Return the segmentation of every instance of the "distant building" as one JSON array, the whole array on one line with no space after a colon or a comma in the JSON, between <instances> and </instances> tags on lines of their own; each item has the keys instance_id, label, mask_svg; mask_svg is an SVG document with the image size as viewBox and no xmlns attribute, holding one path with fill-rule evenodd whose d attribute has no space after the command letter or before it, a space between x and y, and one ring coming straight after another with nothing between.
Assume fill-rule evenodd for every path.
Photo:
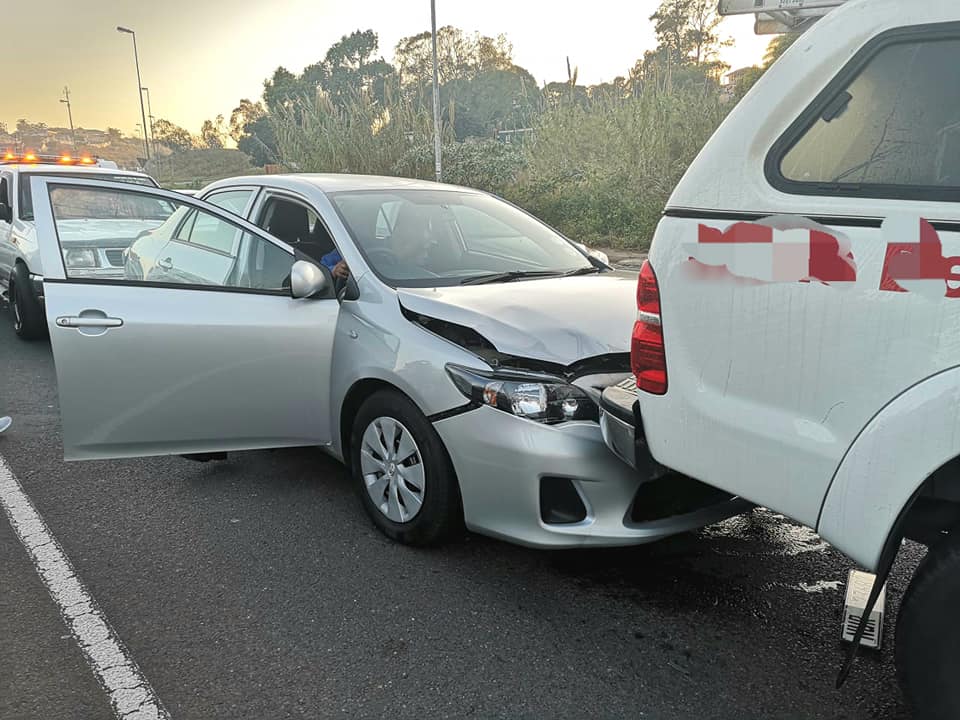
<instances>
[{"instance_id":1,"label":"distant building","mask_svg":"<svg viewBox=\"0 0 960 720\"><path fill-rule=\"evenodd\" d=\"M728 85L735 88L739 83L753 75L758 69L756 66L750 66L737 69L730 72L723 76L721 83L723 85Z\"/></svg>"}]
</instances>

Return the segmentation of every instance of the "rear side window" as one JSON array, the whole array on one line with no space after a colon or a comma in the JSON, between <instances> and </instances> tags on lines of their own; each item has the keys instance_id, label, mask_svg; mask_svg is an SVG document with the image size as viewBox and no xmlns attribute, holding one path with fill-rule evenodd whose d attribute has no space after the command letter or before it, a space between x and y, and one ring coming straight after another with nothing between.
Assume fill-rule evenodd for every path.
<instances>
[{"instance_id":1,"label":"rear side window","mask_svg":"<svg viewBox=\"0 0 960 720\"><path fill-rule=\"evenodd\" d=\"M835 194L903 199L960 200L960 95L957 91L957 68L960 63L960 31L953 25L954 38L941 29L900 31L864 50L786 134L773 150L767 169L772 184L787 192L811 194Z\"/></svg>"},{"instance_id":2,"label":"rear side window","mask_svg":"<svg viewBox=\"0 0 960 720\"><path fill-rule=\"evenodd\" d=\"M252 189L239 189L234 190L219 192L213 194L206 197L205 200L210 203L237 215L243 217L247 204L252 193Z\"/></svg>"}]
</instances>

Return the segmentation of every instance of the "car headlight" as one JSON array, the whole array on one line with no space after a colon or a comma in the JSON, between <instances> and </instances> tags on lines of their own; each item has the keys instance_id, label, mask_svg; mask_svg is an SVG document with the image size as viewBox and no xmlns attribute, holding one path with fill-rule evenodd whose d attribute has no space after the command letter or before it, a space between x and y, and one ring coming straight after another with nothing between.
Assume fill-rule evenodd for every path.
<instances>
[{"instance_id":1,"label":"car headlight","mask_svg":"<svg viewBox=\"0 0 960 720\"><path fill-rule=\"evenodd\" d=\"M65 266L69 269L72 268L94 268L98 266L96 252L92 249L68 249L63 252Z\"/></svg>"},{"instance_id":2,"label":"car headlight","mask_svg":"<svg viewBox=\"0 0 960 720\"><path fill-rule=\"evenodd\" d=\"M447 365L446 370L456 386L467 398L479 404L490 406L517 416L545 423L555 423L573 420L598 420L597 405L579 388L553 376L500 371L490 372L475 370L455 365Z\"/></svg>"}]
</instances>

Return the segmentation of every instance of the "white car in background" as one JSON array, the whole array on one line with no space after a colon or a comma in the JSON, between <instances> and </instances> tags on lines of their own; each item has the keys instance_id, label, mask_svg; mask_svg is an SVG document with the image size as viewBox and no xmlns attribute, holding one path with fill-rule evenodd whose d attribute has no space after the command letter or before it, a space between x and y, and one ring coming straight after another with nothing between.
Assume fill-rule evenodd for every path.
<instances>
[{"instance_id":1,"label":"white car in background","mask_svg":"<svg viewBox=\"0 0 960 720\"><path fill-rule=\"evenodd\" d=\"M37 174L65 177L93 177L154 187L158 185L149 175L117 169L116 163L84 156L46 156L29 153L18 155L7 153L0 157L0 291L7 297L16 334L22 339L35 339L45 336L47 328L44 312L43 279L44 273L37 244L30 179ZM123 275L123 251L141 232L155 227L172 212L172 206L152 200L126 200L110 204L90 205L97 197L77 194L74 208L65 208L61 228L63 246L72 263L85 266L95 276L114 277Z\"/></svg>"}]
</instances>

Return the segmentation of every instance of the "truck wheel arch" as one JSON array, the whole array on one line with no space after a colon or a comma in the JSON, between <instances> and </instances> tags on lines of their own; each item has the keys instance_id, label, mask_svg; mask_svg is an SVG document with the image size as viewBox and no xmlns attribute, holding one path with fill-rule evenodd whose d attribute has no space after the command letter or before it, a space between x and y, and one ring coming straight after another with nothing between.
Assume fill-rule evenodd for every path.
<instances>
[{"instance_id":1,"label":"truck wheel arch","mask_svg":"<svg viewBox=\"0 0 960 720\"><path fill-rule=\"evenodd\" d=\"M939 373L911 386L881 409L860 432L845 454L824 497L816 530L825 539L867 569L875 570L886 542L899 517L906 511L905 535L919 539L960 524L960 440L960 366Z\"/></svg>"}]
</instances>

